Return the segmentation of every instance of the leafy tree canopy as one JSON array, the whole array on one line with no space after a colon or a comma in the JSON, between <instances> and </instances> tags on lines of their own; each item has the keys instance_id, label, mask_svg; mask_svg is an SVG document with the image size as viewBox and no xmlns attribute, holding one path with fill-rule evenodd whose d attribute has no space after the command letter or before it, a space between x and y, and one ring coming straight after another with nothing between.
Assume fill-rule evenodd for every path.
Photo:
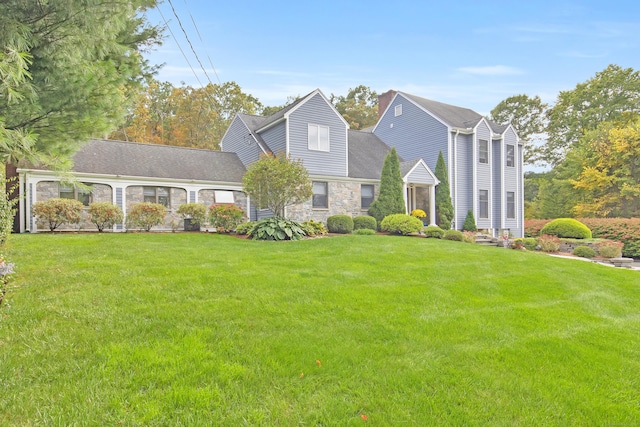
<instances>
[{"instance_id":1,"label":"leafy tree canopy","mask_svg":"<svg viewBox=\"0 0 640 427\"><path fill-rule=\"evenodd\" d=\"M2 79L0 90L0 136L4 157L20 157L20 146L31 143L36 152L51 159L65 159L92 136L104 135L115 127L123 117L127 91L141 76L152 71L140 54L160 40L160 30L146 22L143 12L156 4L156 0L59 0L55 1L5 0L0 3L0 72Z\"/></svg>"},{"instance_id":2,"label":"leafy tree canopy","mask_svg":"<svg viewBox=\"0 0 640 427\"><path fill-rule=\"evenodd\" d=\"M378 117L378 97L377 93L364 85L360 85L350 90L346 96L338 96L331 94L330 100L334 105L338 111L350 125L351 129L362 129L376 124Z\"/></svg>"},{"instance_id":3,"label":"leafy tree canopy","mask_svg":"<svg viewBox=\"0 0 640 427\"><path fill-rule=\"evenodd\" d=\"M259 160L249 165L243 179L244 190L258 208L262 209L266 208L271 210L275 216L284 217L284 207L308 201L312 196L312 185L308 173L301 160L295 160L282 153L276 155L262 154Z\"/></svg>"}]
</instances>

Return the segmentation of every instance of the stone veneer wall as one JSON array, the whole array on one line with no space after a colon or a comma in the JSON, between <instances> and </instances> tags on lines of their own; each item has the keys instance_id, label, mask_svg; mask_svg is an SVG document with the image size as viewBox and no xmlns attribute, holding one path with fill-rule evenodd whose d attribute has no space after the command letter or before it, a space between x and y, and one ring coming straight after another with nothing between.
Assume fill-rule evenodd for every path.
<instances>
[{"instance_id":1,"label":"stone veneer wall","mask_svg":"<svg viewBox=\"0 0 640 427\"><path fill-rule=\"evenodd\" d=\"M56 181L42 181L37 183L35 201L45 201L50 199L59 197L60 183ZM94 184L86 182L85 184L92 186L92 202L113 202L113 191L111 186L104 184ZM94 224L87 219L87 211L88 207L85 207L80 224L64 224L56 229L61 231L70 230L97 230ZM49 228L46 222L38 220L36 226L38 230L49 231Z\"/></svg>"},{"instance_id":2,"label":"stone veneer wall","mask_svg":"<svg viewBox=\"0 0 640 427\"><path fill-rule=\"evenodd\" d=\"M367 210L361 208L361 183L357 182L345 182L328 181L328 209L322 209L312 208L312 204L311 199L305 203L287 207L286 212L288 218L300 222L311 220L323 222L325 224L329 216L340 214L345 214L354 217L362 215L368 215ZM374 185L374 197L378 197L379 185Z\"/></svg>"},{"instance_id":3,"label":"stone veneer wall","mask_svg":"<svg viewBox=\"0 0 640 427\"><path fill-rule=\"evenodd\" d=\"M169 187L170 206L168 207L166 216L162 225L154 227L153 230L174 230L183 229L183 221L181 217L175 213L175 212L181 204L187 203L187 191L181 188ZM144 186L128 186L125 191L126 197L126 211L128 212L134 204L144 202Z\"/></svg>"},{"instance_id":4,"label":"stone veneer wall","mask_svg":"<svg viewBox=\"0 0 640 427\"><path fill-rule=\"evenodd\" d=\"M211 189L207 189L198 191L198 197L199 203L204 203L208 207L215 203L215 190ZM247 198L244 192L240 191L233 191L234 197L234 205L240 208L245 212L247 208Z\"/></svg>"}]
</instances>

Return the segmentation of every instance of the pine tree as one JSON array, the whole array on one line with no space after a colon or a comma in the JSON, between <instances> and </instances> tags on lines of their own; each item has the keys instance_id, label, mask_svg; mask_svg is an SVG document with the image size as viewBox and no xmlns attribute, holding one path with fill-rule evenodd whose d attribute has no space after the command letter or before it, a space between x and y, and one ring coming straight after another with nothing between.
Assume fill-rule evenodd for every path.
<instances>
[{"instance_id":1,"label":"pine tree","mask_svg":"<svg viewBox=\"0 0 640 427\"><path fill-rule=\"evenodd\" d=\"M441 229L447 230L451 228L451 224L454 216L454 209L451 200L450 193L450 189L448 181L448 175L442 152L440 152L438 158L435 171L436 176L440 182L436 189L436 220Z\"/></svg>"},{"instance_id":2,"label":"pine tree","mask_svg":"<svg viewBox=\"0 0 640 427\"><path fill-rule=\"evenodd\" d=\"M401 213L406 213L405 204L403 194L403 185L399 159L395 148L393 148L386 157L381 174L380 189L378 198L371 204L368 211L369 215L374 216L379 224L386 215Z\"/></svg>"}]
</instances>

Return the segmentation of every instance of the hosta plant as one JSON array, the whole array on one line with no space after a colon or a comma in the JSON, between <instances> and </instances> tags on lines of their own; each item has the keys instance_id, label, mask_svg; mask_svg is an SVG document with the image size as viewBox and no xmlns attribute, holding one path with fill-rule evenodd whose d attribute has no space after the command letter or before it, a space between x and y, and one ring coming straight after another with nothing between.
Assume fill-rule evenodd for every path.
<instances>
[{"instance_id":1,"label":"hosta plant","mask_svg":"<svg viewBox=\"0 0 640 427\"><path fill-rule=\"evenodd\" d=\"M277 241L288 240L299 240L307 236L299 223L282 217L273 217L271 218L267 218L257 222L247 235L255 240L273 240Z\"/></svg>"}]
</instances>

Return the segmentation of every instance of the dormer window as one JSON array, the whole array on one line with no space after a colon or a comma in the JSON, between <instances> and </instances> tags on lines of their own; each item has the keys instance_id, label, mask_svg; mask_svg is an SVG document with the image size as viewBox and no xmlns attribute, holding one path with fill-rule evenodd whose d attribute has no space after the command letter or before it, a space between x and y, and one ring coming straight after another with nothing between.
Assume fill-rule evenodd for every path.
<instances>
[{"instance_id":1,"label":"dormer window","mask_svg":"<svg viewBox=\"0 0 640 427\"><path fill-rule=\"evenodd\" d=\"M399 104L395 106L394 112L394 116L396 117L402 115L402 104Z\"/></svg>"},{"instance_id":2,"label":"dormer window","mask_svg":"<svg viewBox=\"0 0 640 427\"><path fill-rule=\"evenodd\" d=\"M312 124L308 124L308 150L322 151L329 152L329 127L320 125Z\"/></svg>"}]
</instances>

